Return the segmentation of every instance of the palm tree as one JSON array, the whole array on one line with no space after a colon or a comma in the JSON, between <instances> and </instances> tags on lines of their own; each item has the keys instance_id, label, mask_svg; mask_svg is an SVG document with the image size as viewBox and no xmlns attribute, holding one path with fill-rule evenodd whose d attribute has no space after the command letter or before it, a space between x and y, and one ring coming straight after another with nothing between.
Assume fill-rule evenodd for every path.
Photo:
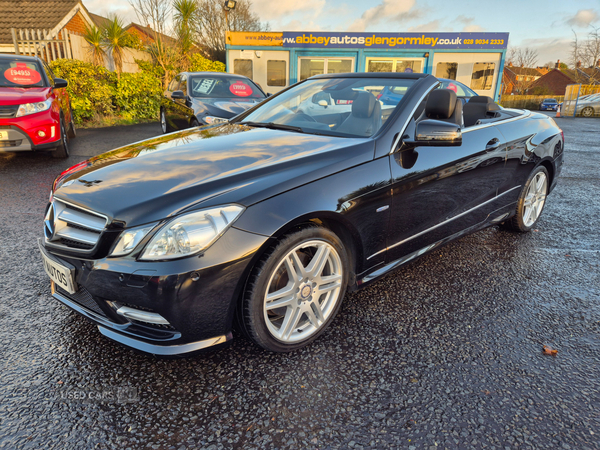
<instances>
[{"instance_id":1,"label":"palm tree","mask_svg":"<svg viewBox=\"0 0 600 450\"><path fill-rule=\"evenodd\" d=\"M181 62L182 67L185 71L188 68L190 55L194 44L195 24L198 11L198 5L196 0L174 0L173 4L174 12L173 18L177 37L177 45L183 58Z\"/></svg>"},{"instance_id":2,"label":"palm tree","mask_svg":"<svg viewBox=\"0 0 600 450\"><path fill-rule=\"evenodd\" d=\"M94 65L98 66L103 65L104 61L105 52L103 48L103 34L100 29L93 25L89 28L86 24L85 32L83 36L86 41L90 44L90 51L92 55L92 61Z\"/></svg>"},{"instance_id":3,"label":"palm tree","mask_svg":"<svg viewBox=\"0 0 600 450\"><path fill-rule=\"evenodd\" d=\"M116 72L119 78L122 71L123 58L124 54L124 49L127 45L129 39L127 31L125 31L121 19L116 16L114 16L107 25L104 31L105 41L104 46L112 55L115 65Z\"/></svg>"}]
</instances>

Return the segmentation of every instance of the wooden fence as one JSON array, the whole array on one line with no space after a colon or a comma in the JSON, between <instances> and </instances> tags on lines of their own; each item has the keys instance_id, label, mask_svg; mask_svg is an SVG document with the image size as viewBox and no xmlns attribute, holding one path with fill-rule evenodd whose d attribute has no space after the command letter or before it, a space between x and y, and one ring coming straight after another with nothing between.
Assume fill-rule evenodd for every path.
<instances>
[{"instance_id":1,"label":"wooden fence","mask_svg":"<svg viewBox=\"0 0 600 450\"><path fill-rule=\"evenodd\" d=\"M59 32L51 32L47 30L33 29L19 29L11 28L11 32L15 49L15 54L20 55L37 56L48 62L63 58L72 59L73 57L71 49L70 36L68 30L64 29Z\"/></svg>"},{"instance_id":2,"label":"wooden fence","mask_svg":"<svg viewBox=\"0 0 600 450\"><path fill-rule=\"evenodd\" d=\"M542 95L503 95L498 103L506 108L511 108L524 109L535 110L539 109L539 105L544 99L548 98L552 98L556 99L559 103L563 102L564 96Z\"/></svg>"}]
</instances>

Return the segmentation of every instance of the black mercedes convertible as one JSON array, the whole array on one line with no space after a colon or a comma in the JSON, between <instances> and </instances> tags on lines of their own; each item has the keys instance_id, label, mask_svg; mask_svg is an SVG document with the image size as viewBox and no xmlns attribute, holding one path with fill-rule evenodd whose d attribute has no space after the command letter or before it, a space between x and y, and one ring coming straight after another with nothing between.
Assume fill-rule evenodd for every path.
<instances>
[{"instance_id":1,"label":"black mercedes convertible","mask_svg":"<svg viewBox=\"0 0 600 450\"><path fill-rule=\"evenodd\" d=\"M224 123L168 134L99 155L64 172L54 182L39 245L54 297L98 325L101 334L135 349L159 355L185 355L230 341L235 323L253 342L273 352L297 350L318 338L332 322L348 290L356 290L445 243L493 225L524 233L536 227L547 199L556 184L563 160L564 136L551 117L523 110L503 109L487 97L474 97L464 104L452 90L442 89L439 80L427 74L356 73L319 75L296 84ZM396 93L397 104L384 104L376 98L384 89Z\"/></svg>"}]
</instances>

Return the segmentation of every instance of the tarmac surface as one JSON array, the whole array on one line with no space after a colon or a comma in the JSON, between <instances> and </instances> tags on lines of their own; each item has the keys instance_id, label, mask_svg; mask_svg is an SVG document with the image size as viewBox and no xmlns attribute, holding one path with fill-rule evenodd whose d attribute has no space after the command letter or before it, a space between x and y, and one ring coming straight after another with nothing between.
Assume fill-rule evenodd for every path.
<instances>
[{"instance_id":1,"label":"tarmac surface","mask_svg":"<svg viewBox=\"0 0 600 450\"><path fill-rule=\"evenodd\" d=\"M227 348L186 359L166 360L138 354L101 336L97 328L52 298L37 246L51 183L62 170L100 152L160 133L158 123L79 131L68 160L56 160L44 154L0 154L0 398L0 449L301 449L394 448L405 449L600 449L600 138L600 119L556 119L566 138L565 165L557 187L549 197L537 230L523 235L492 228L461 239L418 260L365 289L346 296L340 312L330 329L310 347L291 354L268 354L239 336ZM556 357L542 354L543 344L558 350Z\"/></svg>"}]
</instances>

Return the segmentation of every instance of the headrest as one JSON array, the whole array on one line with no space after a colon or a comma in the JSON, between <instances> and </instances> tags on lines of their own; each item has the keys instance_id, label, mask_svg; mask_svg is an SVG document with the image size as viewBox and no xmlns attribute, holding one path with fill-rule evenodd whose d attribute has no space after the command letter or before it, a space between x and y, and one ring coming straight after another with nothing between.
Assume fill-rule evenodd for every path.
<instances>
[{"instance_id":1,"label":"headrest","mask_svg":"<svg viewBox=\"0 0 600 450\"><path fill-rule=\"evenodd\" d=\"M469 98L468 102L475 103L494 103L493 99L491 97L485 96L474 96Z\"/></svg>"},{"instance_id":2,"label":"headrest","mask_svg":"<svg viewBox=\"0 0 600 450\"><path fill-rule=\"evenodd\" d=\"M352 115L356 117L363 118L370 118L372 115L377 101L374 95L369 92L358 92L358 94L353 101L352 106Z\"/></svg>"},{"instance_id":3,"label":"headrest","mask_svg":"<svg viewBox=\"0 0 600 450\"><path fill-rule=\"evenodd\" d=\"M449 89L436 89L430 93L426 104L425 113L428 118L437 119L441 119L441 120L450 118L453 114L456 106L457 96L455 92Z\"/></svg>"}]
</instances>

